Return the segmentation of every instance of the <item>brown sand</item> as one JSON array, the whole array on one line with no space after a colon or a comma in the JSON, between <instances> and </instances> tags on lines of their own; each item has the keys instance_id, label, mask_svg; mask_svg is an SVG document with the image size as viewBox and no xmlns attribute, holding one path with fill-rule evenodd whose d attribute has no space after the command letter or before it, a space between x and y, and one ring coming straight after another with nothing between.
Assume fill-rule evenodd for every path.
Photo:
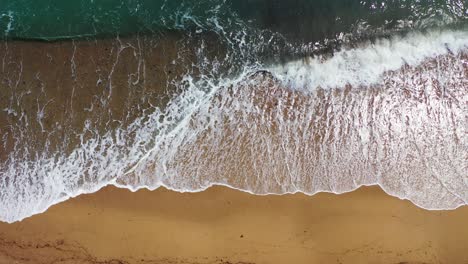
<instances>
[{"instance_id":1,"label":"brown sand","mask_svg":"<svg viewBox=\"0 0 468 264\"><path fill-rule=\"evenodd\" d=\"M141 190L135 193L113 187L108 187L96 193L81 196L52 207L46 212L13 224L0 223L0 263L146 263L383 263L468 263L468 229L465 224L468 217L468 206L450 211L429 211L416 207L412 203L389 196L377 187L365 187L353 192L341 195L322 193L311 197L301 194L277 196L257 196L222 187L215 187L203 192L182 194L162 189L154 191Z\"/></svg>"},{"instance_id":2,"label":"brown sand","mask_svg":"<svg viewBox=\"0 0 468 264\"><path fill-rule=\"evenodd\" d=\"M148 264L155 263L449 263L468 263L468 206L451 211L428 211L418 208L409 202L388 196L377 187L367 187L345 195L321 194L311 197L300 194L280 196L256 196L217 186L204 192L192 194L181 194L162 189L152 192L143 190L135 193L110 187L94 194L84 195L53 207L44 213L14 224L0 223L0 264L23 263L35 264L128 263ZM109 118L121 118L128 110L137 116L142 113L131 107L142 103L140 99L145 95L149 98L144 103L164 104L165 98L153 102L152 96L172 88L163 85L179 74L178 68L169 62L178 55L177 36L173 40L166 43L149 40L124 40L95 43L10 43L1 47L0 57L7 62L2 70L1 90L10 92L0 95L0 103L5 106L14 98L30 108L15 110L24 112L35 120L38 107L46 109L43 124L45 130L55 129L57 119L71 131L80 130L84 120L110 107L112 114ZM96 94L105 97L112 80L114 96L108 104L102 106L97 99L93 113L86 114L81 110L89 106ZM18 118L1 111L0 124L18 124ZM0 161L11 150L14 140L9 140L4 148L0 150ZM10 126L1 126L0 132L13 135L15 131L9 131ZM34 123L31 132L40 131L39 124ZM62 136L52 138L60 144L63 140ZM39 136L30 142L45 142ZM23 97L24 92L30 90L32 94ZM67 135L69 131L64 129L63 135ZM375 90L362 91L371 93Z\"/></svg>"}]
</instances>

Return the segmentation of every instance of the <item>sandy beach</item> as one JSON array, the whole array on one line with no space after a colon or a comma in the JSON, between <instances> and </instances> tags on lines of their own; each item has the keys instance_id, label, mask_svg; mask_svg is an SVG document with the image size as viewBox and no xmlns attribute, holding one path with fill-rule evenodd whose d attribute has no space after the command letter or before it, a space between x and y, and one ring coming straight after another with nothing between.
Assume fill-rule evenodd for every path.
<instances>
[{"instance_id":1,"label":"sandy beach","mask_svg":"<svg viewBox=\"0 0 468 264\"><path fill-rule=\"evenodd\" d=\"M174 31L161 36L107 39L93 41L43 42L12 41L0 43L1 73L0 88L0 168L4 189L0 188L0 206L5 220L14 220L55 203L60 198L93 191L108 182L132 187L165 185L182 190L197 190L216 182L259 193L328 190L346 192L351 187L379 182L389 193L410 199L420 205L453 208L466 202L466 154L465 103L468 71L466 51L428 58L419 64L384 71L381 84L319 89L307 92L287 87L270 73L259 71L246 77L239 87L227 83L212 94L192 87L193 95L204 94L183 130L172 134L174 121L192 104L170 102L188 90L182 76L200 76L204 69L190 66L197 61L226 54L226 45L218 45L216 36L205 35L189 40ZM468 264L468 205L452 210L425 210L409 201L390 196L377 186L366 187L344 194L321 193L310 196L301 193L281 195L257 195L219 186L197 193L182 193L165 189L132 191L109 186L94 193L81 195L50 207L46 212L9 224L0 221L0 264L284 264L360 263L414 264L419 263ZM174 111L148 118L157 109L171 106ZM198 47L203 44L207 51L200 60ZM186 100L199 102L195 95ZM166 121L160 130L154 127Z\"/></svg>"},{"instance_id":2,"label":"sandy beach","mask_svg":"<svg viewBox=\"0 0 468 264\"><path fill-rule=\"evenodd\" d=\"M363 187L353 192L340 195L322 193L312 196L297 194L278 196L257 196L223 187L214 187L199 193L178 193L161 188L155 191L141 190L135 193L113 187L107 187L96 193L77 197L52 207L46 212L12 224L0 223L0 263L61 263L113 263L284 263L468 263L468 230L465 223L468 218L468 206L449 211L429 211L416 207L410 202L386 195L379 187Z\"/></svg>"}]
</instances>

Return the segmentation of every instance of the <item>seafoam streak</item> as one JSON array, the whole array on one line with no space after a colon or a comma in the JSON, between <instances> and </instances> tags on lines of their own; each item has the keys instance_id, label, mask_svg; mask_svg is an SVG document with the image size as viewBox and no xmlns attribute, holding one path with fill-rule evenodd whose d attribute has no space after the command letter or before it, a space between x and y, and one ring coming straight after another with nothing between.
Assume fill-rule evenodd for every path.
<instances>
[{"instance_id":1,"label":"seafoam streak","mask_svg":"<svg viewBox=\"0 0 468 264\"><path fill-rule=\"evenodd\" d=\"M409 199L421 207L432 209L449 209L468 203L466 166L468 141L466 112L468 98L467 57L468 36L466 31L436 31L423 34L410 34L402 38L383 40L354 49L339 52L329 59L312 59L305 63L293 62L285 65L247 68L235 78L216 80L207 75L196 80L189 74L178 83L184 92L173 98L165 109L155 109L153 113L139 117L131 124L92 138L81 137L81 144L68 155L45 152L30 161L19 143L0 171L0 219L9 223L46 210L51 205L80 194L94 192L103 186L110 184L132 189L165 187L179 191L199 191L218 184L257 194L302 192L312 194L322 191L340 193L352 190L362 185L378 184L392 195ZM266 68L272 73L255 73Z\"/></svg>"},{"instance_id":2,"label":"seafoam streak","mask_svg":"<svg viewBox=\"0 0 468 264\"><path fill-rule=\"evenodd\" d=\"M423 33L417 32L409 33L405 36L396 36L386 39L380 39L372 43L365 43L356 48L343 50L335 53L333 57L329 59L317 58L307 58L268 68L275 76L289 86L299 89L314 89L318 87L327 88L339 88L349 85L354 87L363 86L368 86L381 82L384 72L397 70L404 65L414 66L419 64L428 58L432 58L449 52L457 53L468 47L468 31L445 31L440 30Z\"/></svg>"}]
</instances>

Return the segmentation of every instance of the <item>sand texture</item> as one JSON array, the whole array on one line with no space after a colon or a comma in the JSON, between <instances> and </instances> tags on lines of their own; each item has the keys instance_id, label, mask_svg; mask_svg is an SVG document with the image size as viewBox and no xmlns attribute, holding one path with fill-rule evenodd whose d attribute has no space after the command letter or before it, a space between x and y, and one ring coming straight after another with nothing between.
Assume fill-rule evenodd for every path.
<instances>
[{"instance_id":1,"label":"sand texture","mask_svg":"<svg viewBox=\"0 0 468 264\"><path fill-rule=\"evenodd\" d=\"M69 263L136 263L140 264L171 263L448 263L468 263L468 229L465 224L468 217L468 206L449 211L429 211L418 208L408 201L398 199L385 194L379 187L364 187L350 193L339 195L323 193L313 196L298 194L278 196L257 196L222 187L214 187L199 193L177 193L162 188L155 191L141 190L134 193L127 190L108 187L94 194L83 195L52 207L46 212L12 224L0 223L0 263L62 264Z\"/></svg>"}]
</instances>

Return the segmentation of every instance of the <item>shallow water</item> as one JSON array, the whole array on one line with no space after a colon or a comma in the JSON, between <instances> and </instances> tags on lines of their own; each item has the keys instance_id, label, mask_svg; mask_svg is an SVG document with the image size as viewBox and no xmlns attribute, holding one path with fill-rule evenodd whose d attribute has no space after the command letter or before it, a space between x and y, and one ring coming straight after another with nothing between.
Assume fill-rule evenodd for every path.
<instances>
[{"instance_id":1,"label":"shallow water","mask_svg":"<svg viewBox=\"0 0 468 264\"><path fill-rule=\"evenodd\" d=\"M50 8L25 1L11 1L0 5L0 30L6 33L0 45L1 70L0 75L0 219L9 222L42 212L52 205L79 194L93 192L108 184L131 189L165 187L180 191L201 191L212 185L223 185L257 194L302 192L312 194L322 191L340 193L350 191L362 185L379 185L392 195L409 199L419 206L429 209L451 209L468 203L467 147L468 51L467 8L462 1L385 2L323 1L312 4L307 1L274 1L222 2L200 1L195 4L182 1L130 1L98 3L76 2L76 6L63 3ZM66 16L71 11L88 16ZM36 39L63 40L45 43ZM106 21L111 13L118 15Z\"/></svg>"}]
</instances>

